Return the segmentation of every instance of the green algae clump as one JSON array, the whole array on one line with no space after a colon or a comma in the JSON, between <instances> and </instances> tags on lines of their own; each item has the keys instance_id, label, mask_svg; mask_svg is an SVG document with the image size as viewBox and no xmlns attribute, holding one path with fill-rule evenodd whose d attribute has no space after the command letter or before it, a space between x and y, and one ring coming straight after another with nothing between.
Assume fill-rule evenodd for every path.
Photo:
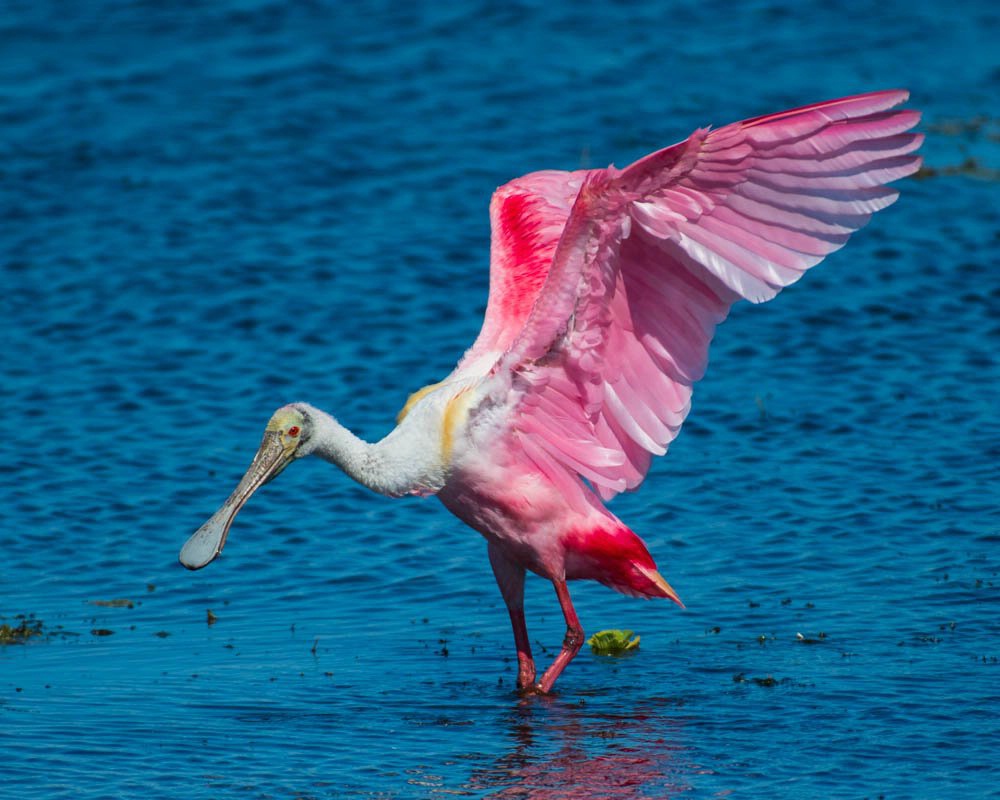
<instances>
[{"instance_id":1,"label":"green algae clump","mask_svg":"<svg viewBox=\"0 0 1000 800\"><path fill-rule=\"evenodd\" d=\"M587 641L594 653L599 655L618 656L638 648L641 638L637 636L633 639L633 630L605 630L595 633Z\"/></svg>"}]
</instances>

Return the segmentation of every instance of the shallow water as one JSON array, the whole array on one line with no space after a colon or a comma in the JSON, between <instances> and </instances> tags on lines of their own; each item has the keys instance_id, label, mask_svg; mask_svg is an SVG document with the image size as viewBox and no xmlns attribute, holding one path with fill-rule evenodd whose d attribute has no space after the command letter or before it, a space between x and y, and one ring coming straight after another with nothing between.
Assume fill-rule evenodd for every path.
<instances>
[{"instance_id":1,"label":"shallow water","mask_svg":"<svg viewBox=\"0 0 1000 800\"><path fill-rule=\"evenodd\" d=\"M33 613L47 635L0 648L0 740L4 792L15 798L642 797L997 797L1000 724L1000 539L996 352L1000 339L997 88L996 13L985 3L828 3L809 13L772 1L739 5L645 3L642 10L560 4L467 4L460 10L401 10L394 4L195 3L173 11L158 3L8 3L0 24L0 323L3 406L0 622ZM617 499L613 510L642 534L688 610L623 598L595 584L571 587L585 628L634 628L643 639L636 655L614 660L582 652L549 698L517 699L509 626L480 541L432 500L392 501L369 494L321 463L298 463L243 511L220 563L191 574L175 562L180 544L224 499L247 464L272 409L298 398L326 407L367 439L382 435L409 392L446 374L478 330L487 286L489 192L531 169L624 164L699 127L851 92L906 85L924 114L930 178L902 182L902 200L771 305L738 307L720 330L688 424L638 493ZM537 577L528 584L528 624L542 663L556 651L563 632L552 589Z\"/></svg>"}]
</instances>

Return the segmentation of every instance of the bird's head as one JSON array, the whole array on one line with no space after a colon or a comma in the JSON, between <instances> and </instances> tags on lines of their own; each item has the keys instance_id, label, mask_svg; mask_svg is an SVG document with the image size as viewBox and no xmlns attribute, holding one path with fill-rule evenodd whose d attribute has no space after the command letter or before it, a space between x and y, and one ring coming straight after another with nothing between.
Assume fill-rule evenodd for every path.
<instances>
[{"instance_id":1,"label":"bird's head","mask_svg":"<svg viewBox=\"0 0 1000 800\"><path fill-rule=\"evenodd\" d=\"M313 422L309 407L304 404L285 405L274 413L266 426L260 446L249 467L234 491L218 511L189 538L180 552L180 562L189 569L199 569L207 565L222 551L231 525L236 515L257 489L277 476L295 459L310 453Z\"/></svg>"},{"instance_id":2,"label":"bird's head","mask_svg":"<svg viewBox=\"0 0 1000 800\"><path fill-rule=\"evenodd\" d=\"M307 453L301 451L309 448L304 447L310 440L313 426L308 407L303 404L291 404L279 408L272 416L265 429L263 445L267 443L269 435L273 436L275 443L281 445L281 451L287 458L279 469L271 475L268 479L275 477L294 458Z\"/></svg>"}]
</instances>

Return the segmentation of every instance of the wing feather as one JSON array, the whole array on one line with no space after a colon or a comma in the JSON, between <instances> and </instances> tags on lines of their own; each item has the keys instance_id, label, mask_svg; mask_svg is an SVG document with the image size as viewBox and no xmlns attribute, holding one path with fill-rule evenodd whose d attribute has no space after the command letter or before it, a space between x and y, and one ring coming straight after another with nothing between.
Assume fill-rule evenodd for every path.
<instances>
[{"instance_id":1,"label":"wing feather","mask_svg":"<svg viewBox=\"0 0 1000 800\"><path fill-rule=\"evenodd\" d=\"M492 199L490 209L492 233L489 299L481 332L460 363L458 369L477 368L479 360L485 357L491 365L520 332L545 282L575 197L585 176L585 172L540 171L523 176L497 189Z\"/></svg>"},{"instance_id":2,"label":"wing feather","mask_svg":"<svg viewBox=\"0 0 1000 800\"><path fill-rule=\"evenodd\" d=\"M894 202L898 193L884 184L916 172L921 135L907 132L920 120L917 111L891 109L908 99L904 91L886 91L840 99L693 133L687 140L652 154L623 169L529 175L498 190L491 208L494 229L490 299L483 331L463 364L484 353L497 354L483 385L483 408L505 408L506 434L521 442L525 453L546 476L563 469L556 482L581 503L582 476L604 500L642 483L653 456L665 453L689 411L693 384L703 375L714 330L738 299L765 302L839 247L877 211Z\"/></svg>"}]
</instances>

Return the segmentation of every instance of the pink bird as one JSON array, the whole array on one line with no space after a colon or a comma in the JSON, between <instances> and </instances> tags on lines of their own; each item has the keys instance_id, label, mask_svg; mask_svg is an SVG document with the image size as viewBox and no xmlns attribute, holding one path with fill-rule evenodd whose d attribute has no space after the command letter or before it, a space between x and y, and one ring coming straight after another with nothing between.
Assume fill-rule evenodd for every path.
<instances>
[{"instance_id":1,"label":"pink bird","mask_svg":"<svg viewBox=\"0 0 1000 800\"><path fill-rule=\"evenodd\" d=\"M486 539L490 563L510 615L519 664L517 686L522 691L547 693L585 640L566 583L589 578L633 597L680 599L661 574L642 540L606 508L605 501L642 483L654 455L663 455L688 414L693 386L703 375L714 330L737 300L767 301L840 246L877 211L891 204L899 194L885 184L916 172L921 135L908 132L920 119L916 110L891 110L909 97L905 91L883 91L835 100L693 133L689 138L620 169L534 172L500 187L493 195L490 288L484 323L478 338L448 377L413 394L399 415L397 427L377 444L361 441L328 414L303 402L283 406L272 416L252 464L229 499L184 545L179 558L188 569L203 568L222 551L232 520L253 492L297 458L317 454L372 490L390 496L436 494L446 507ZM523 590L527 570L552 581L567 627L561 651L538 681L525 622Z\"/></svg>"}]
</instances>

